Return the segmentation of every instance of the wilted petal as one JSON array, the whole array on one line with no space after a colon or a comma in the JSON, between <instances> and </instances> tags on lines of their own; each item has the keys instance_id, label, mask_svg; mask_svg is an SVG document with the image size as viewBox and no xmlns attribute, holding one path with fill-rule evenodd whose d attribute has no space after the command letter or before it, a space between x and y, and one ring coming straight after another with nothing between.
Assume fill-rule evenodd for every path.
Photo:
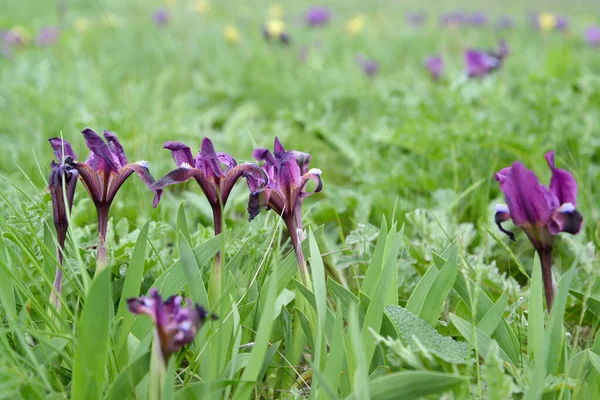
<instances>
[{"instance_id":1,"label":"wilted petal","mask_svg":"<svg viewBox=\"0 0 600 400\"><path fill-rule=\"evenodd\" d=\"M162 189L155 189L153 186L155 181L148 169L148 165L144 160L139 162L123 166L110 182L110 186L108 190L106 202L110 205L119 189L128 177L134 172L141 178L145 185L155 192L155 196L153 202L153 207L156 207L162 195Z\"/></svg>"},{"instance_id":2,"label":"wilted petal","mask_svg":"<svg viewBox=\"0 0 600 400\"><path fill-rule=\"evenodd\" d=\"M102 139L99 135L89 128L82 131L87 146L93 154L90 155L90 157L86 163L95 169L101 172L103 171L105 165L114 172L118 172L119 166L119 161L116 155L112 153L109 147Z\"/></svg>"},{"instance_id":3,"label":"wilted petal","mask_svg":"<svg viewBox=\"0 0 600 400\"><path fill-rule=\"evenodd\" d=\"M67 140L61 138L56 137L48 139L50 144L54 151L54 153L57 159L58 163L62 163L66 156L71 156L76 161L77 157L70 144Z\"/></svg>"},{"instance_id":4,"label":"wilted petal","mask_svg":"<svg viewBox=\"0 0 600 400\"><path fill-rule=\"evenodd\" d=\"M120 163L121 167L128 164L127 158L125 152L116 135L110 131L104 130L104 136L107 142L108 146L112 153L116 156Z\"/></svg>"},{"instance_id":5,"label":"wilted petal","mask_svg":"<svg viewBox=\"0 0 600 400\"><path fill-rule=\"evenodd\" d=\"M322 190L322 184L321 177L322 171L316 168L312 168L302 177L302 181L300 186L302 191L300 194L301 198L307 197ZM316 184L316 188L310 192L306 192L303 190L309 180L313 180Z\"/></svg>"},{"instance_id":6,"label":"wilted petal","mask_svg":"<svg viewBox=\"0 0 600 400\"><path fill-rule=\"evenodd\" d=\"M220 163L211 140L205 137L202 142L201 152L196 156L196 166L206 177L211 178L216 178L222 176L223 174Z\"/></svg>"},{"instance_id":7,"label":"wilted petal","mask_svg":"<svg viewBox=\"0 0 600 400\"><path fill-rule=\"evenodd\" d=\"M552 177L550 183L550 189L557 198L560 204L570 203L576 206L578 189L577 183L571 173L563 169L555 168L554 151L551 151L544 155L552 172Z\"/></svg>"},{"instance_id":8,"label":"wilted petal","mask_svg":"<svg viewBox=\"0 0 600 400\"><path fill-rule=\"evenodd\" d=\"M186 163L191 166L195 166L195 161L193 157L191 149L186 145L180 142L175 142L167 141L163 146L163 148L170 150L174 160L177 166L181 166L181 164Z\"/></svg>"},{"instance_id":9,"label":"wilted petal","mask_svg":"<svg viewBox=\"0 0 600 400\"><path fill-rule=\"evenodd\" d=\"M495 179L500 183L500 187L505 196L511 216L515 224L519 226L527 224L538 224L545 225L549 220L552 213L553 209L558 208L558 201L549 189L540 184L535 174L529 170L520 162L516 162L511 166L500 171L495 175Z\"/></svg>"},{"instance_id":10,"label":"wilted petal","mask_svg":"<svg viewBox=\"0 0 600 400\"><path fill-rule=\"evenodd\" d=\"M553 214L549 223L548 224L548 229L552 235L557 235L562 232L566 232L572 234L577 234L581 229L583 222L583 217L581 213L575 209L574 205L570 203L565 203Z\"/></svg>"},{"instance_id":11,"label":"wilted petal","mask_svg":"<svg viewBox=\"0 0 600 400\"><path fill-rule=\"evenodd\" d=\"M248 222L252 221L255 217L259 215L261 211L265 208L267 203L265 199L265 192L251 192L249 196L249 200L247 208L249 215Z\"/></svg>"},{"instance_id":12,"label":"wilted petal","mask_svg":"<svg viewBox=\"0 0 600 400\"><path fill-rule=\"evenodd\" d=\"M308 171L308 166L312 158L310 154L303 152L292 150L289 151L295 158L300 168L302 174L306 174Z\"/></svg>"}]
</instances>

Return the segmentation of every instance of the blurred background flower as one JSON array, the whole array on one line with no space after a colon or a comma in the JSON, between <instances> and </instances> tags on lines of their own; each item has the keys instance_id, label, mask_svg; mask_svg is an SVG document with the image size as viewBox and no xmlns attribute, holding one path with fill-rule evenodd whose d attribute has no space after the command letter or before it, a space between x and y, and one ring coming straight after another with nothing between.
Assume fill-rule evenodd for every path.
<instances>
[{"instance_id":1,"label":"blurred background flower","mask_svg":"<svg viewBox=\"0 0 600 400\"><path fill-rule=\"evenodd\" d=\"M196 0L194 3L194 9L197 14L202 15L209 13L211 9L211 3L207 0Z\"/></svg>"},{"instance_id":2,"label":"blurred background flower","mask_svg":"<svg viewBox=\"0 0 600 400\"><path fill-rule=\"evenodd\" d=\"M374 60L368 58L363 55L358 55L354 58L363 71L366 76L370 78L375 76L379 72L379 67L378 63Z\"/></svg>"},{"instance_id":3,"label":"blurred background flower","mask_svg":"<svg viewBox=\"0 0 600 400\"><path fill-rule=\"evenodd\" d=\"M418 11L420 12L409 12L405 14L405 22L410 25L417 26L421 26L425 23L426 17L426 12L422 12Z\"/></svg>"},{"instance_id":4,"label":"blurred background flower","mask_svg":"<svg viewBox=\"0 0 600 400\"><path fill-rule=\"evenodd\" d=\"M584 35L585 41L592 46L599 47L600 47L600 26L591 26L585 31Z\"/></svg>"},{"instance_id":5,"label":"blurred background flower","mask_svg":"<svg viewBox=\"0 0 600 400\"><path fill-rule=\"evenodd\" d=\"M439 55L435 55L428 58L423 62L426 68L430 73L433 80L438 80L441 76L443 72L444 68L444 61Z\"/></svg>"},{"instance_id":6,"label":"blurred background flower","mask_svg":"<svg viewBox=\"0 0 600 400\"><path fill-rule=\"evenodd\" d=\"M168 10L163 8L159 9L157 9L153 14L152 16L153 20L157 26L165 26L168 22L170 18L170 14Z\"/></svg>"},{"instance_id":7,"label":"blurred background flower","mask_svg":"<svg viewBox=\"0 0 600 400\"><path fill-rule=\"evenodd\" d=\"M325 25L329 22L331 15L330 11L327 7L319 6L313 6L308 9L305 14L305 19L306 23L312 26L320 26Z\"/></svg>"},{"instance_id":8,"label":"blurred background flower","mask_svg":"<svg viewBox=\"0 0 600 400\"><path fill-rule=\"evenodd\" d=\"M365 16L360 14L353 17L349 20L346 22L345 29L346 33L351 36L354 36L360 33L363 29L365 22Z\"/></svg>"},{"instance_id":9,"label":"blurred background flower","mask_svg":"<svg viewBox=\"0 0 600 400\"><path fill-rule=\"evenodd\" d=\"M500 29L505 29L512 28L514 25L514 21L512 17L506 15L502 15L497 18L496 23L496 27Z\"/></svg>"},{"instance_id":10,"label":"blurred background flower","mask_svg":"<svg viewBox=\"0 0 600 400\"><path fill-rule=\"evenodd\" d=\"M57 27L53 26L49 26L47 27L41 28L36 37L36 46L46 46L53 45L58 40L60 33Z\"/></svg>"},{"instance_id":11,"label":"blurred background flower","mask_svg":"<svg viewBox=\"0 0 600 400\"><path fill-rule=\"evenodd\" d=\"M230 43L238 43L240 40L240 34L238 30L234 26L230 25L226 25L224 28L223 33L226 40Z\"/></svg>"},{"instance_id":12,"label":"blurred background flower","mask_svg":"<svg viewBox=\"0 0 600 400\"><path fill-rule=\"evenodd\" d=\"M90 24L90 22L88 18L82 16L78 16L74 21L73 24L74 30L80 33L83 33L89 30Z\"/></svg>"}]
</instances>

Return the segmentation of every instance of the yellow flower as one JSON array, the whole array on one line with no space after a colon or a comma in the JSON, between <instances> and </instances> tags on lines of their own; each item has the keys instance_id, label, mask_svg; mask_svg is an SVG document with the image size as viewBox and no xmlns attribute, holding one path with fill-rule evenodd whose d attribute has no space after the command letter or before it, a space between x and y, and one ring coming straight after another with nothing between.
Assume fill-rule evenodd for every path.
<instances>
[{"instance_id":1,"label":"yellow flower","mask_svg":"<svg viewBox=\"0 0 600 400\"><path fill-rule=\"evenodd\" d=\"M538 21L540 29L546 31L550 31L554 29L556 25L557 19L555 15L548 13L544 13L540 15L539 14Z\"/></svg>"},{"instance_id":2,"label":"yellow flower","mask_svg":"<svg viewBox=\"0 0 600 400\"><path fill-rule=\"evenodd\" d=\"M268 14L269 18L276 19L281 19L283 16L283 8L279 3L275 3L270 6L268 10Z\"/></svg>"},{"instance_id":3,"label":"yellow flower","mask_svg":"<svg viewBox=\"0 0 600 400\"><path fill-rule=\"evenodd\" d=\"M75 19L74 24L73 24L76 31L80 33L84 33L85 32L89 29L90 23L89 19L85 17L80 16Z\"/></svg>"},{"instance_id":4,"label":"yellow flower","mask_svg":"<svg viewBox=\"0 0 600 400\"><path fill-rule=\"evenodd\" d=\"M362 15L358 15L348 20L345 26L345 30L348 35L353 36L359 34L362 30L364 26L365 22L365 17Z\"/></svg>"},{"instance_id":5,"label":"yellow flower","mask_svg":"<svg viewBox=\"0 0 600 400\"><path fill-rule=\"evenodd\" d=\"M228 25L224 27L224 36L227 41L231 43L238 43L240 39L240 34L238 30L233 26L232 25Z\"/></svg>"},{"instance_id":6,"label":"yellow flower","mask_svg":"<svg viewBox=\"0 0 600 400\"><path fill-rule=\"evenodd\" d=\"M171 7L175 7L177 3L177 0L165 0L165 2L166 6Z\"/></svg>"},{"instance_id":7,"label":"yellow flower","mask_svg":"<svg viewBox=\"0 0 600 400\"><path fill-rule=\"evenodd\" d=\"M265 28L267 32L270 37L278 37L283 33L285 32L285 24L282 20L275 19L268 21L265 26Z\"/></svg>"},{"instance_id":8,"label":"yellow flower","mask_svg":"<svg viewBox=\"0 0 600 400\"><path fill-rule=\"evenodd\" d=\"M197 14L203 15L209 13L211 9L211 5L209 1L207 0L196 0L194 4L194 8Z\"/></svg>"}]
</instances>

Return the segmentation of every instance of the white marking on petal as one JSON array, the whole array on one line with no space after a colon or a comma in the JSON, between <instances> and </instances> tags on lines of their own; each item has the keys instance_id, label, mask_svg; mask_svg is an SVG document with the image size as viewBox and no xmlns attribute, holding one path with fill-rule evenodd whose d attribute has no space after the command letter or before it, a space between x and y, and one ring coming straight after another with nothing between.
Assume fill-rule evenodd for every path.
<instances>
[{"instance_id":1,"label":"white marking on petal","mask_svg":"<svg viewBox=\"0 0 600 400\"><path fill-rule=\"evenodd\" d=\"M495 209L496 213L503 212L509 212L509 209L507 205L503 204L497 204L495 207Z\"/></svg>"},{"instance_id":2,"label":"white marking on petal","mask_svg":"<svg viewBox=\"0 0 600 400\"><path fill-rule=\"evenodd\" d=\"M322 173L323 172L319 169L317 168L313 168L309 170L308 173L309 174L321 175Z\"/></svg>"},{"instance_id":3,"label":"white marking on petal","mask_svg":"<svg viewBox=\"0 0 600 400\"><path fill-rule=\"evenodd\" d=\"M188 169L192 169L192 166L188 163L185 162L183 163L178 167L181 168Z\"/></svg>"},{"instance_id":4,"label":"white marking on petal","mask_svg":"<svg viewBox=\"0 0 600 400\"><path fill-rule=\"evenodd\" d=\"M575 206L571 203L568 202L561 205L559 209L559 212L564 212L571 213L575 211Z\"/></svg>"},{"instance_id":5,"label":"white marking on petal","mask_svg":"<svg viewBox=\"0 0 600 400\"><path fill-rule=\"evenodd\" d=\"M148 169L149 168L148 163L146 160L139 160L141 161L136 161L135 164L139 165L145 168L146 169Z\"/></svg>"}]
</instances>

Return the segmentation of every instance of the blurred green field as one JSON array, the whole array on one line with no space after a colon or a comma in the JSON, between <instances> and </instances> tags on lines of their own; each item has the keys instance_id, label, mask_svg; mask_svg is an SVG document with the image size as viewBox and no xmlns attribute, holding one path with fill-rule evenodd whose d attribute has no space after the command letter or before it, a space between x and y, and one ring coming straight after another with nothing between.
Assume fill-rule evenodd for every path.
<instances>
[{"instance_id":1,"label":"blurred green field","mask_svg":"<svg viewBox=\"0 0 600 400\"><path fill-rule=\"evenodd\" d=\"M466 380L424 395L449 398L522 398L533 390L533 377L541 378L547 398L597 399L600 379L600 339L594 342L600 314L600 286L594 283L598 275L600 168L600 51L583 41L584 29L600 22L600 4L590 1L489 4L485 2L435 3L395 1L328 1L333 18L326 27L308 28L302 19L310 1L282 2L283 20L292 39L290 46L264 40L262 30L273 4L267 1L146 1L3 1L0 30L20 27L31 42L0 61L0 139L4 149L0 159L1 273L9 277L1 290L3 326L0 341L0 398L70 398L75 348L81 342L76 329L94 271L95 212L81 184L77 190L71 225L71 264L64 290L69 310L56 315L46 310L55 268L50 196L45 189L53 155L46 138L62 135L82 158L88 152L80 132L85 127L117 133L131 161L147 160L156 179L174 169L171 154L161 146L168 140L185 142L196 153L204 136L211 137L217 150L232 154L239 161L252 161L252 148L271 147L277 135L287 148L311 153L311 167L321 168L324 191L305 200L305 224L317 234L326 273L355 300L358 308L336 307L338 292L327 291L328 317L344 318L344 326L329 327L326 340L317 334L322 311L310 308L290 276L274 293L286 311L276 310L267 355L260 359L253 398L332 398L369 395L353 382L409 370L460 375ZM586 218L581 234L557 240L554 264L557 280L576 268L571 289L564 289L564 307L547 324L547 354L564 354L559 366L540 371L529 350L530 286L535 254L524 233L513 244L496 231L493 205L505 202L493 174L518 159L536 172L544 184L551 178L542 155L554 148L559 166L572 172L580 187L577 207ZM459 316L469 329L480 322L456 287L447 292L432 323L437 332L469 344L469 361L460 364L405 343L404 352L381 340L391 332L383 323L372 362L351 354L354 349L376 345L367 325L361 325L373 299L363 285L378 240L385 242L388 231L379 231L384 219L397 247L393 263L397 281L395 305L406 306L418 283L440 253L449 261L455 248L455 269L482 289L498 307L499 319L514 332L515 361L499 341L500 355L493 356L494 328L474 341L452 317ZM180 355L174 398L193 398L201 393L224 397L242 392L247 357L234 373L235 355L249 354L268 297L270 273L290 251L272 211L247 224L247 188L240 182L226 208L226 260L233 263L231 279L236 282L231 299L237 301L244 329L237 349L233 333L204 333L203 340L222 340L224 348L205 350L200 343ZM196 260L206 283L213 254L211 210L194 182L167 190L158 209L152 209L152 194L135 175L125 183L112 207L109 238L114 306L120 305L121 291L142 226L150 220L140 293L145 293L182 254L180 204L183 199L190 233L188 239L197 256L212 245L210 256ZM483 79L467 79L462 52L468 48L493 49L504 38L512 50L502 69ZM109 399L111 385L137 353L132 338L129 355L108 350L100 391ZM487 12L490 22L484 27L440 27L439 15L457 9ZM325 362L332 343L331 331L343 335L345 376L332 388ZM568 32L541 32L530 27L527 11L563 13L569 17ZM57 44L41 48L34 45L36 31L51 24L62 30ZM440 81L432 81L422 61L435 53L443 57L447 67ZM355 60L359 53L379 63L379 73L367 78ZM405 12L427 10L428 19L422 28L405 24ZM357 35L346 35L345 24L359 13L366 21ZM302 309L315 338L296 339L304 332L293 311ZM166 26L157 26L151 17L157 8L166 8L171 16ZM493 25L499 15L513 16L515 27L502 30ZM130 334L147 348L151 337L147 326ZM144 381L118 398L145 398ZM118 318L110 323L109 350L120 335ZM233 381L227 389L199 386L182 393L194 384ZM310 374L318 339L322 368ZM228 25L240 32L234 44L223 33ZM206 370L200 365L220 357L223 362ZM320 387L306 391L298 376ZM373 388L372 398L390 398ZM294 346L296 360L283 356ZM561 341L564 320L568 339ZM176 288L189 295L189 287Z\"/></svg>"}]
</instances>

